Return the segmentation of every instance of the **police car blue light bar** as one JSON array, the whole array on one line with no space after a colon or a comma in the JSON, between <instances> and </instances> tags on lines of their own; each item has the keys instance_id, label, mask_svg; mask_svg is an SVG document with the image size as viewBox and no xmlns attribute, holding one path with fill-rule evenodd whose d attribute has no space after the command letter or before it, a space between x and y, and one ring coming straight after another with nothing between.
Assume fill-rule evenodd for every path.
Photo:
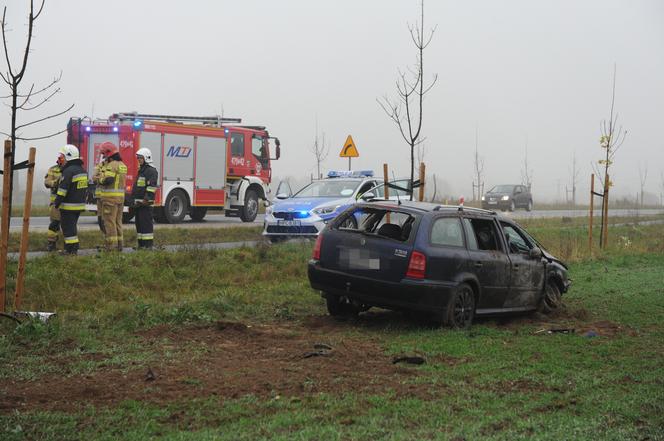
<instances>
[{"instance_id":1,"label":"police car blue light bar","mask_svg":"<svg viewBox=\"0 0 664 441\"><path fill-rule=\"evenodd\" d=\"M332 170L328 172L328 178L337 178L341 177L352 178L373 177L374 173L373 170L369 170L343 171L336 171Z\"/></svg>"}]
</instances>

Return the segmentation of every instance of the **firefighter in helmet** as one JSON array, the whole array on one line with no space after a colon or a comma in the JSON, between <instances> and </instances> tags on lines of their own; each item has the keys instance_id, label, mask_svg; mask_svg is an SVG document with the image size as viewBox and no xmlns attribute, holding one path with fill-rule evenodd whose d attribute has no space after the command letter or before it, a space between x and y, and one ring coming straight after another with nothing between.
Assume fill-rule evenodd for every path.
<instances>
[{"instance_id":1,"label":"firefighter in helmet","mask_svg":"<svg viewBox=\"0 0 664 441\"><path fill-rule=\"evenodd\" d=\"M102 234L105 236L105 232L102 214L101 185L95 185L94 197L97 205L97 217L98 225ZM106 160L103 156L99 158L99 162L94 166L92 181L93 184L99 181L101 176L103 172L103 168L106 164Z\"/></svg>"},{"instance_id":2,"label":"firefighter in helmet","mask_svg":"<svg viewBox=\"0 0 664 441\"><path fill-rule=\"evenodd\" d=\"M153 223L152 206L157 188L158 174L157 170L152 165L152 156L151 151L147 148L141 148L136 153L139 169L136 180L132 189L131 198L134 208L136 217L135 222L137 234L138 248L152 248L153 244Z\"/></svg>"},{"instance_id":3,"label":"firefighter in helmet","mask_svg":"<svg viewBox=\"0 0 664 441\"><path fill-rule=\"evenodd\" d=\"M65 163L64 156L59 153L55 164L49 168L45 177L44 178L44 186L50 190L49 216L50 220L47 235L47 251L56 251L57 241L60 229L60 213L54 204L59 184L62 174L62 169Z\"/></svg>"},{"instance_id":4,"label":"firefighter in helmet","mask_svg":"<svg viewBox=\"0 0 664 441\"><path fill-rule=\"evenodd\" d=\"M123 238L122 219L125 195L125 185L127 170L127 166L122 162L118 148L112 143L106 142L101 145L101 153L104 157L105 164L102 167L95 183L99 186L100 190L102 221L104 227L105 243L106 250L111 251L115 250L122 251L123 245Z\"/></svg>"},{"instance_id":5,"label":"firefighter in helmet","mask_svg":"<svg viewBox=\"0 0 664 441\"><path fill-rule=\"evenodd\" d=\"M78 149L74 146L69 144L61 148L59 153L65 163L62 169L62 175L59 183L54 202L54 207L60 210L61 227L64 238L64 250L65 254L69 254L76 255L79 248L79 240L77 236L77 223L81 212L85 210L85 200L88 184L88 178L87 174L83 168Z\"/></svg>"}]
</instances>

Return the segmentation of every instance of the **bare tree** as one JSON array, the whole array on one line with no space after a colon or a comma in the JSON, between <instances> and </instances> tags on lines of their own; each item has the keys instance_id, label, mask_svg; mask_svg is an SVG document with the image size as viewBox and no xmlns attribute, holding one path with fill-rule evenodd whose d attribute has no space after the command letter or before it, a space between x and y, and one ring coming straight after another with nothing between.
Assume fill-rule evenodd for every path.
<instances>
[{"instance_id":1,"label":"bare tree","mask_svg":"<svg viewBox=\"0 0 664 441\"><path fill-rule=\"evenodd\" d=\"M526 138L525 150L524 163L524 167L521 172L522 184L526 186L530 192L531 189L533 176L533 171L529 164L528 155L528 139Z\"/></svg>"},{"instance_id":2,"label":"bare tree","mask_svg":"<svg viewBox=\"0 0 664 441\"><path fill-rule=\"evenodd\" d=\"M644 194L645 184L647 179L648 169L647 165L646 163L643 169L639 163L638 172L639 170L640 186L640 207L643 208L644 204Z\"/></svg>"},{"instance_id":3,"label":"bare tree","mask_svg":"<svg viewBox=\"0 0 664 441\"><path fill-rule=\"evenodd\" d=\"M475 144L474 165L474 174L475 178L473 182L473 200L476 201L480 200L482 195L484 192L484 183L483 179L484 165L484 159L479 156L478 147L478 129L476 128Z\"/></svg>"},{"instance_id":4,"label":"bare tree","mask_svg":"<svg viewBox=\"0 0 664 441\"><path fill-rule=\"evenodd\" d=\"M616 111L614 114L615 102L616 69L616 65L614 62L614 69L611 104L609 119L601 121L600 126L601 137L600 138L600 145L605 151L603 159L598 161L599 167L593 163L593 168L596 174L603 183L602 210L600 237L600 247L605 244L605 232L608 214L609 192L612 183L609 179L609 171L616 153L623 144L625 140L627 132L623 127L618 125L618 115Z\"/></svg>"},{"instance_id":5,"label":"bare tree","mask_svg":"<svg viewBox=\"0 0 664 441\"><path fill-rule=\"evenodd\" d=\"M33 0L29 0L29 13L27 19L27 35L22 58L17 69L13 66L9 52L7 35L10 31L6 16L8 7L4 6L1 25L4 53L7 66L5 72L0 72L0 78L9 86L10 94L1 98L10 100L11 118L11 127L9 133L0 131L0 133L10 138L12 142L11 163L11 169L14 170L16 146L16 140L29 141L49 138L64 132L65 130L43 135L33 136L24 136L23 131L39 123L67 113L73 108L74 104L61 111L44 116L28 118L27 122L18 123L19 113L23 114L39 109L46 104L62 90L56 85L61 81L62 73L40 88L33 83L29 86L25 92L21 92L21 83L25 76L33 38L35 23L43 11L45 0L41 0L36 8ZM9 202L11 209L11 197L13 190L13 179L11 179L9 191L10 195Z\"/></svg>"},{"instance_id":6,"label":"bare tree","mask_svg":"<svg viewBox=\"0 0 664 441\"><path fill-rule=\"evenodd\" d=\"M326 143L325 138L325 132L322 133L322 141L319 137L318 125L318 121L316 117L316 133L314 143L311 148L311 151L314 155L316 160L317 168L317 179L322 179L321 170L321 166L322 162L326 159L329 154L329 147Z\"/></svg>"},{"instance_id":7,"label":"bare tree","mask_svg":"<svg viewBox=\"0 0 664 441\"><path fill-rule=\"evenodd\" d=\"M387 95L377 101L391 120L396 124L403 138L410 149L410 180L414 182L415 170L415 147L426 139L421 136L423 116L423 103L424 97L437 82L437 73L429 85L425 85L423 55L425 50L430 43L435 31L434 27L426 37L424 31L424 0L420 4L421 8L420 21L413 26L409 25L410 36L417 50L416 64L407 68L407 72L399 70L396 83L397 95L396 99L391 99ZM410 199L414 196L411 192Z\"/></svg>"},{"instance_id":8,"label":"bare tree","mask_svg":"<svg viewBox=\"0 0 664 441\"><path fill-rule=\"evenodd\" d=\"M417 150L417 164L419 164L423 163L426 156L426 146L424 142L422 142L416 146Z\"/></svg>"}]
</instances>

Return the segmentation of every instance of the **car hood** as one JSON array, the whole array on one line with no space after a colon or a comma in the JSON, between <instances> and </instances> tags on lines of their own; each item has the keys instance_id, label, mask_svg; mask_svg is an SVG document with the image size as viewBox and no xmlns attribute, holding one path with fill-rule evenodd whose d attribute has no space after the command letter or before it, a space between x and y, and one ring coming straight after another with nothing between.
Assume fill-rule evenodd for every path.
<instances>
[{"instance_id":1,"label":"car hood","mask_svg":"<svg viewBox=\"0 0 664 441\"><path fill-rule=\"evenodd\" d=\"M563 262L561 260L554 256L545 249L540 247L542 251L543 256L548 260L551 262L555 262L559 264L565 268L566 269L568 269L568 266Z\"/></svg>"},{"instance_id":2,"label":"car hood","mask_svg":"<svg viewBox=\"0 0 664 441\"><path fill-rule=\"evenodd\" d=\"M335 198L292 198L275 203L273 207L273 212L282 212L304 210L311 210L320 206L349 204L349 198L343 198L339 199Z\"/></svg>"}]
</instances>

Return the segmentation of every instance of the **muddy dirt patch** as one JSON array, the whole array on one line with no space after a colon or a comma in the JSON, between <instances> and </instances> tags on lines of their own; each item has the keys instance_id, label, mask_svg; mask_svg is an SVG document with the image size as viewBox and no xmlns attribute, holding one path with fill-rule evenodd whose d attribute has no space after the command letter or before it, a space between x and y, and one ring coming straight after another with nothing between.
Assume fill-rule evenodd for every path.
<instances>
[{"instance_id":1,"label":"muddy dirt patch","mask_svg":"<svg viewBox=\"0 0 664 441\"><path fill-rule=\"evenodd\" d=\"M0 386L0 411L43 409L68 410L86 405L107 406L126 400L166 403L177 400L215 396L223 398L236 398L248 395L267 397L286 397L320 393L342 394L348 391L377 393L392 392L399 396L419 396L426 399L431 396L430 386L415 384L409 380L418 375L418 368L395 365L379 343L369 338L348 337L342 326L335 330L333 323L318 329L304 326L251 325L229 322L219 322L211 325L176 329L166 326L158 326L137 335L148 351L159 354L169 352L169 357L157 357L162 362L147 364L131 362L122 368L103 364L89 375L46 376L30 381L11 381Z\"/></svg>"}]
</instances>

